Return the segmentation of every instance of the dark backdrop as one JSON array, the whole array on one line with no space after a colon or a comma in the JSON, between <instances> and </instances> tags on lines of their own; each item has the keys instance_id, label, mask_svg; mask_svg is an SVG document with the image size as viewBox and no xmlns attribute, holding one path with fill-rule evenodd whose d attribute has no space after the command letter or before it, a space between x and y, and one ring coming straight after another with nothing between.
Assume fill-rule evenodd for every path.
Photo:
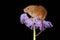
<instances>
[{"instance_id":1,"label":"dark backdrop","mask_svg":"<svg viewBox=\"0 0 60 40\"><path fill-rule=\"evenodd\" d=\"M43 33L42 31L42 35L41 33L37 38L37 40L56 40L54 39L59 40L60 39L59 36L60 35L59 32L59 28L58 24L60 19L59 18L59 13L58 9L59 9L57 2L58 4L58 2L54 0L55 1L49 0L16 0L16 15L15 16L16 20L15 23L17 24L14 24L15 28L15 30L13 31L15 31L14 35L16 39L23 40L33 40L33 31L28 28L23 24L20 23L20 16L23 12L23 8L24 8L29 5L42 5L46 8L48 13L46 19L47 21L51 21L53 25L53 28L46 29Z\"/></svg>"}]
</instances>

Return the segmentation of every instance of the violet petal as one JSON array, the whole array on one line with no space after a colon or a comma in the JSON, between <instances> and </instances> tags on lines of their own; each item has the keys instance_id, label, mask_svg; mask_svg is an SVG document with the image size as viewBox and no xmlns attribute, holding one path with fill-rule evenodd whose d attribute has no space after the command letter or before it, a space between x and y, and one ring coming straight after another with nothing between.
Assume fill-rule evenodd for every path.
<instances>
[{"instance_id":1,"label":"violet petal","mask_svg":"<svg viewBox=\"0 0 60 40\"><path fill-rule=\"evenodd\" d=\"M26 22L24 21L30 18L26 15L28 14L22 14L20 18L20 21L22 24Z\"/></svg>"},{"instance_id":2,"label":"violet petal","mask_svg":"<svg viewBox=\"0 0 60 40\"><path fill-rule=\"evenodd\" d=\"M25 24L28 28L29 27L34 25L34 22L30 19L26 20L25 19Z\"/></svg>"},{"instance_id":3,"label":"violet petal","mask_svg":"<svg viewBox=\"0 0 60 40\"><path fill-rule=\"evenodd\" d=\"M45 28L50 28L54 25L52 25L51 22L43 20L45 21L44 22L43 21Z\"/></svg>"}]
</instances>

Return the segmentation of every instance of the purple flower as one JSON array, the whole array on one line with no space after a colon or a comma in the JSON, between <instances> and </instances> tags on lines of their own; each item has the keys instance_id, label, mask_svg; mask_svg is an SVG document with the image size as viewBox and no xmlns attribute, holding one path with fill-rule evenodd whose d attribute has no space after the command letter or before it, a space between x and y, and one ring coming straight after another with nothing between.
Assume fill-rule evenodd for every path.
<instances>
[{"instance_id":1,"label":"purple flower","mask_svg":"<svg viewBox=\"0 0 60 40\"><path fill-rule=\"evenodd\" d=\"M40 21L38 17L34 17L32 20L27 16L28 15L24 13L24 14L21 15L20 20L21 23L27 25L25 26L29 27L31 30L35 25L37 29L39 27L40 30L44 29L42 27L41 19ZM43 23L45 28L49 28L53 27L52 23L49 21L47 21L43 20ZM32 28L30 28L30 27L31 27Z\"/></svg>"}]
</instances>

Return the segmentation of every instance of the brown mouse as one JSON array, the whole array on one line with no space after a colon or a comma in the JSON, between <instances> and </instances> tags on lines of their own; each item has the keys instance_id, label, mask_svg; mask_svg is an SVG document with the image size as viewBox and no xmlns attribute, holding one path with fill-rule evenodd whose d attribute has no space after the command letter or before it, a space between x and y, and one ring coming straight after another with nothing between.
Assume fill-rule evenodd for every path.
<instances>
[{"instance_id":1,"label":"brown mouse","mask_svg":"<svg viewBox=\"0 0 60 40\"><path fill-rule=\"evenodd\" d=\"M45 19L47 14L47 10L42 6L34 5L30 5L28 6L22 10L26 13L27 13L32 17L33 17L37 16L39 19L44 20Z\"/></svg>"}]
</instances>

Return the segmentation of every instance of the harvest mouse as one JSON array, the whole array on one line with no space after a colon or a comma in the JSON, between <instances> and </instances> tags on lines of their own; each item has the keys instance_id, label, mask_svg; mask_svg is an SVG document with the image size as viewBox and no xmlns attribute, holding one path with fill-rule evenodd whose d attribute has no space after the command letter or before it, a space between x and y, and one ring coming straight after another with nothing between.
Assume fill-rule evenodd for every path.
<instances>
[{"instance_id":1,"label":"harvest mouse","mask_svg":"<svg viewBox=\"0 0 60 40\"><path fill-rule=\"evenodd\" d=\"M28 6L22 10L26 13L27 13L32 17L33 17L37 16L39 19L44 20L45 19L47 14L47 10L42 6L32 5L30 5Z\"/></svg>"}]
</instances>

